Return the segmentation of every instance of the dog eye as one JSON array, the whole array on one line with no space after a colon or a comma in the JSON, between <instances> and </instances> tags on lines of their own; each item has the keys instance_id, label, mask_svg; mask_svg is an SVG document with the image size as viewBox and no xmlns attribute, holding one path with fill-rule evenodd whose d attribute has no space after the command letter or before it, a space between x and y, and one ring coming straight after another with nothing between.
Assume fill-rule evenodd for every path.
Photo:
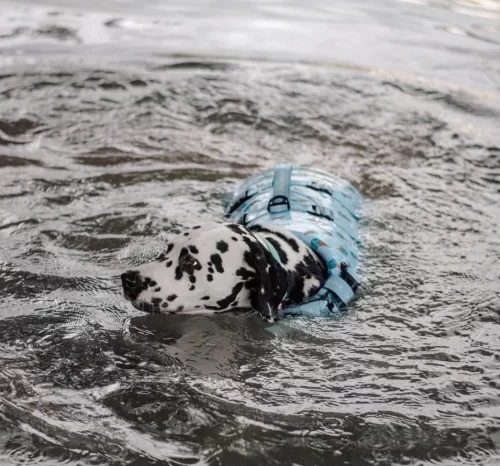
<instances>
[{"instance_id":1,"label":"dog eye","mask_svg":"<svg viewBox=\"0 0 500 466\"><path fill-rule=\"evenodd\" d=\"M194 266L198 264L198 260L192 257L193 256L189 256L184 260L184 264L187 266Z\"/></svg>"}]
</instances>

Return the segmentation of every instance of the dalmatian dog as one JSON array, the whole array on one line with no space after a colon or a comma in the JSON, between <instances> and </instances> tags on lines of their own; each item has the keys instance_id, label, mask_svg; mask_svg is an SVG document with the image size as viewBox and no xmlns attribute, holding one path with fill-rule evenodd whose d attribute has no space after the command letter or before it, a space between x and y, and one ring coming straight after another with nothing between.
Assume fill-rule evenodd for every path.
<instances>
[{"instance_id":1,"label":"dalmatian dog","mask_svg":"<svg viewBox=\"0 0 500 466\"><path fill-rule=\"evenodd\" d=\"M256 310L262 318L270 322L278 320L279 309L283 306L301 303L318 291L327 279L327 271L322 259L311 249L287 230L267 225L255 225L251 227L228 223L209 223L202 226L195 226L172 238L167 244L166 250L154 261L122 274L121 278L124 295L136 309L150 313L184 314L219 313L234 311Z\"/></svg>"}]
</instances>

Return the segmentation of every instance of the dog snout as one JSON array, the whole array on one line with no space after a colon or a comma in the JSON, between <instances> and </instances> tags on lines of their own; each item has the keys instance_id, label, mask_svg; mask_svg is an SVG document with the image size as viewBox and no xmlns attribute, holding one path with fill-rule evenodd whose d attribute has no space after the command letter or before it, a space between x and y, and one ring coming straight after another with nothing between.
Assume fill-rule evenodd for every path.
<instances>
[{"instance_id":1,"label":"dog snout","mask_svg":"<svg viewBox=\"0 0 500 466\"><path fill-rule=\"evenodd\" d=\"M140 273L137 271L127 271L121 275L122 286L125 297L131 300L135 300L142 290L142 281Z\"/></svg>"}]
</instances>

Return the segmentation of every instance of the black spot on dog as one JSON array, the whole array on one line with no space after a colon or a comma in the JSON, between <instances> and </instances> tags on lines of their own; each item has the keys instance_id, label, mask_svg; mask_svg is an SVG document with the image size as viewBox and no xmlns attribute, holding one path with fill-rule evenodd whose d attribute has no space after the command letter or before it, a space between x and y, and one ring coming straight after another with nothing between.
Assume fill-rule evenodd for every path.
<instances>
[{"instance_id":1,"label":"black spot on dog","mask_svg":"<svg viewBox=\"0 0 500 466\"><path fill-rule=\"evenodd\" d=\"M245 287L248 288L250 301L254 309L256 309L263 318L267 319L271 318L276 320L278 307L281 303L287 291L289 284L288 275L286 270L258 240L248 238L243 239L248 246L248 250L244 254L245 263L255 271L255 278L251 278L245 282ZM241 269L240 273L244 273Z\"/></svg>"},{"instance_id":2,"label":"black spot on dog","mask_svg":"<svg viewBox=\"0 0 500 466\"><path fill-rule=\"evenodd\" d=\"M210 296L207 295L207 296L202 297L201 300L210 300Z\"/></svg>"},{"instance_id":3,"label":"black spot on dog","mask_svg":"<svg viewBox=\"0 0 500 466\"><path fill-rule=\"evenodd\" d=\"M211 274L207 274L207 281L212 282L213 280L213 275Z\"/></svg>"},{"instance_id":4,"label":"black spot on dog","mask_svg":"<svg viewBox=\"0 0 500 466\"><path fill-rule=\"evenodd\" d=\"M183 272L180 266L178 265L175 269L175 278L176 280L180 280L182 278L183 274Z\"/></svg>"},{"instance_id":5,"label":"black spot on dog","mask_svg":"<svg viewBox=\"0 0 500 466\"><path fill-rule=\"evenodd\" d=\"M246 234L245 227L242 226L237 224L230 224L226 227L238 235L244 235Z\"/></svg>"},{"instance_id":6,"label":"black spot on dog","mask_svg":"<svg viewBox=\"0 0 500 466\"><path fill-rule=\"evenodd\" d=\"M173 294L171 296L170 294L167 298L167 301L171 302L175 300L177 297L177 295Z\"/></svg>"},{"instance_id":7,"label":"black spot on dog","mask_svg":"<svg viewBox=\"0 0 500 466\"><path fill-rule=\"evenodd\" d=\"M238 282L233 288L230 295L216 302L221 310L224 309L228 308L230 304L234 301L239 293L242 289L244 285L243 282Z\"/></svg>"},{"instance_id":8,"label":"black spot on dog","mask_svg":"<svg viewBox=\"0 0 500 466\"><path fill-rule=\"evenodd\" d=\"M160 262L161 262L165 261L167 256L166 255L165 253L161 253L161 255L160 253L156 260Z\"/></svg>"},{"instance_id":9,"label":"black spot on dog","mask_svg":"<svg viewBox=\"0 0 500 466\"><path fill-rule=\"evenodd\" d=\"M188 245L189 251L193 254L198 254L199 252L198 248L196 246L192 245L190 245L189 247Z\"/></svg>"},{"instance_id":10,"label":"black spot on dog","mask_svg":"<svg viewBox=\"0 0 500 466\"><path fill-rule=\"evenodd\" d=\"M166 254L169 254L173 248L174 247L174 243L170 243L167 248Z\"/></svg>"},{"instance_id":11,"label":"black spot on dog","mask_svg":"<svg viewBox=\"0 0 500 466\"><path fill-rule=\"evenodd\" d=\"M210 274L214 274L214 272L215 272L213 267L209 267L208 270Z\"/></svg>"},{"instance_id":12,"label":"black spot on dog","mask_svg":"<svg viewBox=\"0 0 500 466\"><path fill-rule=\"evenodd\" d=\"M193 285L192 284L189 288L189 291L191 291L195 290L195 286Z\"/></svg>"},{"instance_id":13,"label":"black spot on dog","mask_svg":"<svg viewBox=\"0 0 500 466\"><path fill-rule=\"evenodd\" d=\"M306 297L304 278L309 279L313 278L318 281L318 285L313 287L309 290L308 295L311 296L315 294L323 284L326 278L325 273L325 269L323 263L319 257L316 260L312 254L307 254L300 263L296 265L293 271L290 275L293 282L289 292L288 301L295 304L303 302Z\"/></svg>"},{"instance_id":14,"label":"black spot on dog","mask_svg":"<svg viewBox=\"0 0 500 466\"><path fill-rule=\"evenodd\" d=\"M304 281L303 277L296 274L294 274L293 286L289 293L288 300L293 303L299 303L303 302L305 298L304 287Z\"/></svg>"},{"instance_id":15,"label":"black spot on dog","mask_svg":"<svg viewBox=\"0 0 500 466\"><path fill-rule=\"evenodd\" d=\"M257 278L255 276L255 278L248 280L245 283L245 288L249 290L256 289L259 283Z\"/></svg>"},{"instance_id":16,"label":"black spot on dog","mask_svg":"<svg viewBox=\"0 0 500 466\"><path fill-rule=\"evenodd\" d=\"M168 308L168 304L169 303L165 302L160 306L165 309Z\"/></svg>"},{"instance_id":17,"label":"black spot on dog","mask_svg":"<svg viewBox=\"0 0 500 466\"><path fill-rule=\"evenodd\" d=\"M207 264L210 268L211 267L213 266L212 262L208 261L210 262L207 262Z\"/></svg>"},{"instance_id":18,"label":"black spot on dog","mask_svg":"<svg viewBox=\"0 0 500 466\"><path fill-rule=\"evenodd\" d=\"M175 311L176 312L182 312L184 310L184 306L180 305L182 306L178 306Z\"/></svg>"},{"instance_id":19,"label":"black spot on dog","mask_svg":"<svg viewBox=\"0 0 500 466\"><path fill-rule=\"evenodd\" d=\"M274 235L278 237L284 241L291 247L294 252L299 252L299 246L296 240L285 235L280 232L276 232L268 229L259 225L255 225L248 228L253 232L264 233L268 233Z\"/></svg>"},{"instance_id":20,"label":"black spot on dog","mask_svg":"<svg viewBox=\"0 0 500 466\"><path fill-rule=\"evenodd\" d=\"M235 273L236 275L241 277L244 281L246 281L252 278L255 278L255 273L243 267L240 267Z\"/></svg>"},{"instance_id":21,"label":"black spot on dog","mask_svg":"<svg viewBox=\"0 0 500 466\"><path fill-rule=\"evenodd\" d=\"M136 300L139 295L143 291L147 290L148 286L148 279L143 279L138 271L130 270L121 275L122 285L125 296L132 301Z\"/></svg>"},{"instance_id":22,"label":"black spot on dog","mask_svg":"<svg viewBox=\"0 0 500 466\"><path fill-rule=\"evenodd\" d=\"M170 260L166 263L166 267L168 268L171 267L172 263L173 263L172 260Z\"/></svg>"},{"instance_id":23,"label":"black spot on dog","mask_svg":"<svg viewBox=\"0 0 500 466\"><path fill-rule=\"evenodd\" d=\"M228 245L225 241L221 240L217 242L216 245L217 250L218 250L222 253L224 253L228 251Z\"/></svg>"},{"instance_id":24,"label":"black spot on dog","mask_svg":"<svg viewBox=\"0 0 500 466\"><path fill-rule=\"evenodd\" d=\"M195 282L196 284L196 277L194 275L190 275L189 278L190 282L194 284Z\"/></svg>"},{"instance_id":25,"label":"black spot on dog","mask_svg":"<svg viewBox=\"0 0 500 466\"><path fill-rule=\"evenodd\" d=\"M211 262L213 263L217 272L222 274L224 273L224 269L222 265L222 259L220 255L216 253L217 254L212 254L210 257Z\"/></svg>"},{"instance_id":26,"label":"black spot on dog","mask_svg":"<svg viewBox=\"0 0 500 466\"><path fill-rule=\"evenodd\" d=\"M325 276L326 270L327 270L323 261L314 251L312 254L308 253L304 258L304 266L306 270L305 274L308 274L317 279L321 281L326 278Z\"/></svg>"},{"instance_id":27,"label":"black spot on dog","mask_svg":"<svg viewBox=\"0 0 500 466\"><path fill-rule=\"evenodd\" d=\"M154 281L150 281L149 285L150 287L154 287L157 286L157 282L153 280Z\"/></svg>"},{"instance_id":28,"label":"black spot on dog","mask_svg":"<svg viewBox=\"0 0 500 466\"><path fill-rule=\"evenodd\" d=\"M157 292L161 291L161 287L158 287L153 290L156 292Z\"/></svg>"},{"instance_id":29,"label":"black spot on dog","mask_svg":"<svg viewBox=\"0 0 500 466\"><path fill-rule=\"evenodd\" d=\"M248 247L250 251L258 255L261 254L261 250L262 248L260 243L256 238L254 235L253 241L248 235L246 235L242 237L242 238L245 243Z\"/></svg>"},{"instance_id":30,"label":"black spot on dog","mask_svg":"<svg viewBox=\"0 0 500 466\"><path fill-rule=\"evenodd\" d=\"M288 262L288 257L281 247L281 246L278 241L277 241L273 238L268 236L266 239L275 249L278 254L279 257L282 264L286 265Z\"/></svg>"},{"instance_id":31,"label":"black spot on dog","mask_svg":"<svg viewBox=\"0 0 500 466\"><path fill-rule=\"evenodd\" d=\"M158 309L160 306L163 300L160 298L153 298L151 301L154 307L153 306L153 311Z\"/></svg>"},{"instance_id":32,"label":"black spot on dog","mask_svg":"<svg viewBox=\"0 0 500 466\"><path fill-rule=\"evenodd\" d=\"M236 242L239 240L237 238L233 236L234 237L231 237L232 240Z\"/></svg>"},{"instance_id":33,"label":"black spot on dog","mask_svg":"<svg viewBox=\"0 0 500 466\"><path fill-rule=\"evenodd\" d=\"M184 236L189 236L190 233L188 232L183 233Z\"/></svg>"},{"instance_id":34,"label":"black spot on dog","mask_svg":"<svg viewBox=\"0 0 500 466\"><path fill-rule=\"evenodd\" d=\"M191 229L196 230L202 227L199 225L196 226L191 227L193 228Z\"/></svg>"}]
</instances>

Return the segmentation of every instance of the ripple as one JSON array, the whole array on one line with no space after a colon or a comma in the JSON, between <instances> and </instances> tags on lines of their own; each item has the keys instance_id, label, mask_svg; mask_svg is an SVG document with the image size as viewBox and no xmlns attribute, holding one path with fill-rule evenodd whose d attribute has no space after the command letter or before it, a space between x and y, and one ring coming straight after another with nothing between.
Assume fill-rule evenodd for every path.
<instances>
[{"instance_id":1,"label":"ripple","mask_svg":"<svg viewBox=\"0 0 500 466\"><path fill-rule=\"evenodd\" d=\"M113 187L117 187L148 182L166 182L178 180L194 180L214 182L226 178L243 178L249 173L222 172L196 168L194 169L160 170L146 171L137 171L121 173L105 174L89 180L93 182L103 182Z\"/></svg>"},{"instance_id":2,"label":"ripple","mask_svg":"<svg viewBox=\"0 0 500 466\"><path fill-rule=\"evenodd\" d=\"M76 30L67 27L55 25L48 25L44 27L33 31L32 34L38 35L42 37L48 37L64 41L69 40L73 40L77 42L81 41L78 35Z\"/></svg>"},{"instance_id":3,"label":"ripple","mask_svg":"<svg viewBox=\"0 0 500 466\"><path fill-rule=\"evenodd\" d=\"M44 164L38 160L31 159L4 155L0 155L0 168L11 167L34 166L41 166Z\"/></svg>"},{"instance_id":4,"label":"ripple","mask_svg":"<svg viewBox=\"0 0 500 466\"><path fill-rule=\"evenodd\" d=\"M19 67L0 76L0 89L7 118L2 119L2 180L0 212L2 303L0 377L1 429L11 442L0 446L7 462L138 464L357 464L361 465L495 463L500 382L495 365L500 354L497 223L499 151L496 139L497 100L436 82L361 71L357 69L180 57L143 57L140 64L93 66L63 61L50 62L50 68ZM233 183L279 160L322 168L352 180L367 197L363 213L363 290L344 318L335 321L296 319L280 323L273 334L251 315L189 318L142 315L122 298L118 276L125 268L152 260L164 247L166 236L194 223L222 219L222 195Z\"/></svg>"},{"instance_id":5,"label":"ripple","mask_svg":"<svg viewBox=\"0 0 500 466\"><path fill-rule=\"evenodd\" d=\"M171 63L168 64L155 66L152 70L156 71L173 70L177 69L182 70L197 70L224 71L228 71L235 67L233 64L221 62L195 61L183 61L179 62Z\"/></svg>"},{"instance_id":6,"label":"ripple","mask_svg":"<svg viewBox=\"0 0 500 466\"><path fill-rule=\"evenodd\" d=\"M20 118L22 119L11 121L0 121L0 131L11 137L16 137L24 134L38 127L38 123L26 118Z\"/></svg>"}]
</instances>

